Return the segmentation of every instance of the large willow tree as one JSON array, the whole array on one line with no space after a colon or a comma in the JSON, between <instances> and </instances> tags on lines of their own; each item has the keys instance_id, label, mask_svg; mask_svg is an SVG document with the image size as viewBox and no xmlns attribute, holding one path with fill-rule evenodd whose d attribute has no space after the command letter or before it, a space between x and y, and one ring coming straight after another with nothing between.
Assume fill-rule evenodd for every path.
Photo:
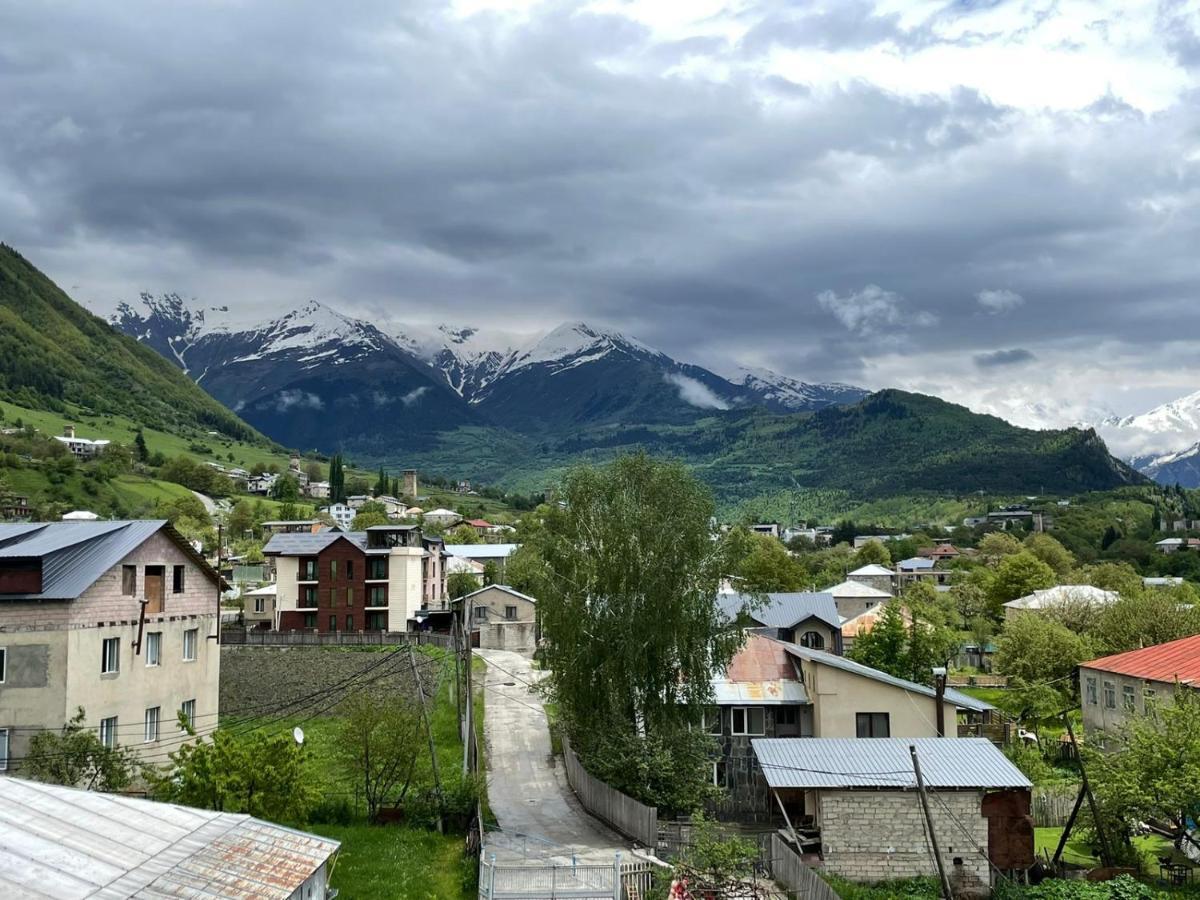
<instances>
[{"instance_id":1,"label":"large willow tree","mask_svg":"<svg viewBox=\"0 0 1200 900\"><path fill-rule=\"evenodd\" d=\"M710 492L678 463L658 461L643 454L623 457L603 467L578 467L567 473L560 493L529 541L540 563L539 605L553 697L576 732L609 727L631 734L651 735L674 730L695 720L702 705L711 700L711 676L724 668L742 643L741 633L727 627L714 602L721 578L732 569L727 542L715 539L711 525L714 507Z\"/></svg>"}]
</instances>

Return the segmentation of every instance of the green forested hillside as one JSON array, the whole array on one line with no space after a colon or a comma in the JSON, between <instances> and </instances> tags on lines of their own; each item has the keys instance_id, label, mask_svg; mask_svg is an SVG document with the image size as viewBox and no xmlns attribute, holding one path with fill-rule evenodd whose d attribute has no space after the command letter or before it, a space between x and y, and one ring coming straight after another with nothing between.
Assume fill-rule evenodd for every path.
<instances>
[{"instance_id":1,"label":"green forested hillside","mask_svg":"<svg viewBox=\"0 0 1200 900\"><path fill-rule=\"evenodd\" d=\"M99 414L119 414L145 427L172 432L188 429L217 432L231 438L267 443L260 435L207 394L167 360L128 337L119 334L100 319L84 310L13 249L0 243L0 397L27 408L67 412L73 407Z\"/></svg>"}]
</instances>

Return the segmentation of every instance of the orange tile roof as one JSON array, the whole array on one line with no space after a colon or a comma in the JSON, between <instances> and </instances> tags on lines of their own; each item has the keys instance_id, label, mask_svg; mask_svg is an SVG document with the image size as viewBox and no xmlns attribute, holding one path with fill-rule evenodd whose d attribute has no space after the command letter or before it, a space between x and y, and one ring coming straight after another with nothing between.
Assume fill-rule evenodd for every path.
<instances>
[{"instance_id":1,"label":"orange tile roof","mask_svg":"<svg viewBox=\"0 0 1200 900\"><path fill-rule=\"evenodd\" d=\"M1178 681L1185 684L1195 684L1200 682L1200 634L1158 645L1108 656L1081 664L1083 667L1150 680L1168 682Z\"/></svg>"}]
</instances>

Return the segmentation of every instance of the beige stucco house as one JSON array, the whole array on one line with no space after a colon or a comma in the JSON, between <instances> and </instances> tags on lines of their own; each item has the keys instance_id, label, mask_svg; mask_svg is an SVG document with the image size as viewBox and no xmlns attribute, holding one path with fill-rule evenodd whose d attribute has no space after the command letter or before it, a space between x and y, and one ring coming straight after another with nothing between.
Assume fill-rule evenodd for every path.
<instances>
[{"instance_id":1,"label":"beige stucco house","mask_svg":"<svg viewBox=\"0 0 1200 900\"><path fill-rule=\"evenodd\" d=\"M1105 657L1080 664L1079 670L1084 732L1094 734L1118 729L1129 717L1149 712L1155 705L1171 703L1176 690L1200 690L1200 634L1162 644Z\"/></svg>"},{"instance_id":2,"label":"beige stucco house","mask_svg":"<svg viewBox=\"0 0 1200 900\"><path fill-rule=\"evenodd\" d=\"M218 575L165 520L0 525L0 768L17 772L31 738L40 729L60 729L82 706L86 723L106 744L132 746L145 761L160 763L187 738L177 723L180 711L188 715L201 736L217 726L220 654L214 639L218 609Z\"/></svg>"},{"instance_id":3,"label":"beige stucco house","mask_svg":"<svg viewBox=\"0 0 1200 900\"><path fill-rule=\"evenodd\" d=\"M539 634L536 599L503 585L491 585L466 595L455 602L461 603L469 625L472 645L485 649L509 650L530 655L536 650Z\"/></svg>"}]
</instances>

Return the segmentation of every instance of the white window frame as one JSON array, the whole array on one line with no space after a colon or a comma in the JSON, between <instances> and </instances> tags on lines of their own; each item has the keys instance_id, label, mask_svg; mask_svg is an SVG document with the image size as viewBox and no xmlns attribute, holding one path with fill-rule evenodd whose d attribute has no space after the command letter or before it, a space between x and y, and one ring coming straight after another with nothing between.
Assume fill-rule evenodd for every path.
<instances>
[{"instance_id":1,"label":"white window frame","mask_svg":"<svg viewBox=\"0 0 1200 900\"><path fill-rule=\"evenodd\" d=\"M196 661L197 656L198 634L199 628L192 628L183 631L183 641L182 658L184 662L192 662ZM190 644L190 656L189 653L189 642Z\"/></svg>"},{"instance_id":2,"label":"white window frame","mask_svg":"<svg viewBox=\"0 0 1200 900\"><path fill-rule=\"evenodd\" d=\"M101 674L119 674L120 670L120 637L103 638L102 649L102 663ZM110 654L110 647L114 650Z\"/></svg>"},{"instance_id":3,"label":"white window frame","mask_svg":"<svg viewBox=\"0 0 1200 900\"><path fill-rule=\"evenodd\" d=\"M100 743L111 750L117 748L118 721L118 717L114 716L101 719L99 730Z\"/></svg>"},{"instance_id":4,"label":"white window frame","mask_svg":"<svg viewBox=\"0 0 1200 900\"><path fill-rule=\"evenodd\" d=\"M187 719L188 724L195 729L195 709L196 699L190 699L182 702L180 710Z\"/></svg>"},{"instance_id":5,"label":"white window frame","mask_svg":"<svg viewBox=\"0 0 1200 900\"><path fill-rule=\"evenodd\" d=\"M161 663L162 632L147 632L146 637L146 644L145 663L146 667L159 667Z\"/></svg>"},{"instance_id":6,"label":"white window frame","mask_svg":"<svg viewBox=\"0 0 1200 900\"><path fill-rule=\"evenodd\" d=\"M731 735L756 737L765 735L766 720L764 707L747 706L745 707L733 707L731 711ZM760 730L752 730L751 715L755 713L759 716L760 724ZM736 722L740 712L743 721L742 730L738 730Z\"/></svg>"},{"instance_id":7,"label":"white window frame","mask_svg":"<svg viewBox=\"0 0 1200 900\"><path fill-rule=\"evenodd\" d=\"M1122 708L1126 711L1136 711L1136 692L1133 686L1127 684L1122 686Z\"/></svg>"},{"instance_id":8,"label":"white window frame","mask_svg":"<svg viewBox=\"0 0 1200 900\"><path fill-rule=\"evenodd\" d=\"M254 600L254 612L257 614L261 614L265 612L265 597L256 597Z\"/></svg>"},{"instance_id":9,"label":"white window frame","mask_svg":"<svg viewBox=\"0 0 1200 900\"><path fill-rule=\"evenodd\" d=\"M0 728L0 772L7 771L10 752L10 733L8 728Z\"/></svg>"},{"instance_id":10,"label":"white window frame","mask_svg":"<svg viewBox=\"0 0 1200 900\"><path fill-rule=\"evenodd\" d=\"M1117 709L1116 696L1116 686L1114 682L1108 681L1103 682L1104 709Z\"/></svg>"},{"instance_id":11,"label":"white window frame","mask_svg":"<svg viewBox=\"0 0 1200 900\"><path fill-rule=\"evenodd\" d=\"M144 716L144 743L158 742L160 734L161 708L157 706L146 708Z\"/></svg>"},{"instance_id":12,"label":"white window frame","mask_svg":"<svg viewBox=\"0 0 1200 900\"><path fill-rule=\"evenodd\" d=\"M1085 696L1086 702L1090 705L1098 705L1098 700L1097 679L1094 677L1089 677L1085 679Z\"/></svg>"}]
</instances>

